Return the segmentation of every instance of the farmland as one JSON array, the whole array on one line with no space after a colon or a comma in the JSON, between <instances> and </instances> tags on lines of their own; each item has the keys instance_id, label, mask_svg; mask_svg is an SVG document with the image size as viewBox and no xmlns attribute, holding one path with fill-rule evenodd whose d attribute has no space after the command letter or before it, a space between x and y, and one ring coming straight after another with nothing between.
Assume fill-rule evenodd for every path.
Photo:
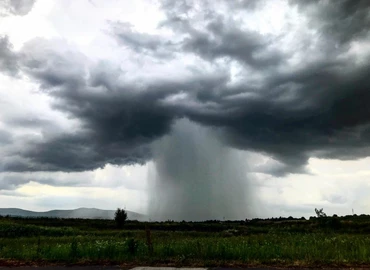
<instances>
[{"instance_id":1,"label":"farmland","mask_svg":"<svg viewBox=\"0 0 370 270\"><path fill-rule=\"evenodd\" d=\"M313 218L309 220L288 218L270 219L259 219L239 221L173 222L147 222L127 221L123 229L117 229L114 220L59 219L55 218L26 218L0 217L0 256L3 263L10 262L37 263L41 264L56 263L130 263L144 265L186 265L209 266L232 265L256 265L311 266L324 265L329 266L370 265L370 216L365 215L355 216Z\"/></svg>"}]
</instances>

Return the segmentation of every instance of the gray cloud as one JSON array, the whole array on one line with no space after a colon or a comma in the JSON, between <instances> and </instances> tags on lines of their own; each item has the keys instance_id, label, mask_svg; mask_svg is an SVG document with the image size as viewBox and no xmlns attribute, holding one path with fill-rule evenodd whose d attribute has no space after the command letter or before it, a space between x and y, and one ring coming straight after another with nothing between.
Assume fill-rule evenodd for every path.
<instances>
[{"instance_id":1,"label":"gray cloud","mask_svg":"<svg viewBox=\"0 0 370 270\"><path fill-rule=\"evenodd\" d=\"M2 0L0 4L0 14L5 15L18 15L23 16L29 13L33 7L34 3L35 5L36 0Z\"/></svg>"},{"instance_id":2,"label":"gray cloud","mask_svg":"<svg viewBox=\"0 0 370 270\"><path fill-rule=\"evenodd\" d=\"M12 134L9 132L5 130L0 129L0 146L6 144L11 143L12 141Z\"/></svg>"},{"instance_id":3,"label":"gray cloud","mask_svg":"<svg viewBox=\"0 0 370 270\"><path fill-rule=\"evenodd\" d=\"M325 196L324 198L325 200L331 203L336 204L343 204L347 203L348 199L344 196L337 194L332 194L328 196Z\"/></svg>"},{"instance_id":4,"label":"gray cloud","mask_svg":"<svg viewBox=\"0 0 370 270\"><path fill-rule=\"evenodd\" d=\"M48 173L43 172L39 173L16 173L13 172L9 173L4 173L0 175L0 191L13 191L24 185L28 184L31 182L58 187L59 186L87 187L92 186L91 182L86 182L86 177L91 177L91 173L64 173L66 174L56 172Z\"/></svg>"},{"instance_id":5,"label":"gray cloud","mask_svg":"<svg viewBox=\"0 0 370 270\"><path fill-rule=\"evenodd\" d=\"M91 66L81 52L70 49L59 50L43 40L35 40L24 47L21 54L20 70L40 83L42 89L56 100L52 107L81 122L81 129L46 137L42 140L31 139L24 149L13 153L13 159L4 165L4 170L13 171L31 170L66 171L81 171L103 166L107 163L118 164L143 163L152 157L150 143L171 131L172 122L183 116L202 125L217 127L221 140L234 147L264 153L279 161L279 165L259 169L279 177L289 173L305 173L305 166L309 157L355 159L369 155L370 138L368 134L370 123L370 112L367 105L370 101L368 90L370 86L370 57L364 52L359 56L360 62L350 52L353 41L369 41L369 34L366 27L369 18L364 15L369 6L363 1L340 1L340 6L328 1L293 4L309 22L308 28L317 30L320 35L313 38L304 30L296 35L303 41L298 47L279 48L282 37L260 34L252 30L244 30L233 17L233 12L240 12L241 1L234 5L221 1L200 3L203 8L197 9L183 1L167 1L162 6L167 17L159 27L171 29L177 36L176 40L169 40L159 35L140 34L126 24L110 23L113 35L120 45L131 48L136 55L149 55L160 62L169 58L197 56L200 62L188 68L192 73L180 80L175 78L160 79L152 78L134 81L124 78L125 70L103 62ZM232 82L231 67L234 63L240 67L238 82ZM258 8L260 4L250 4L242 12L250 12ZM296 64L290 64L294 56L302 59ZM7 50L7 55L16 55L11 50ZM223 9L218 9L213 5L222 5ZM177 100L177 95L183 95L183 99ZM347 23L348 27L342 26L341 22ZM201 67L210 66L210 71Z\"/></svg>"},{"instance_id":6,"label":"gray cloud","mask_svg":"<svg viewBox=\"0 0 370 270\"><path fill-rule=\"evenodd\" d=\"M0 189L1 191L8 190L12 191L16 189L20 186L30 181L28 179L28 181L22 177L16 177L9 175L5 175L7 176L2 176L0 179Z\"/></svg>"},{"instance_id":7,"label":"gray cloud","mask_svg":"<svg viewBox=\"0 0 370 270\"><path fill-rule=\"evenodd\" d=\"M10 75L16 75L18 71L18 67L17 56L12 50L12 47L8 37L6 36L0 36L0 70L4 73Z\"/></svg>"},{"instance_id":8,"label":"gray cloud","mask_svg":"<svg viewBox=\"0 0 370 270\"><path fill-rule=\"evenodd\" d=\"M230 3L227 1L215 1L213 5L208 2L193 1L202 7L195 10L194 6L186 1L178 1L174 3L170 1L163 1L163 6L168 18L161 23L161 27L167 27L184 37L182 38L181 47L184 52L193 53L209 61L221 58L232 59L257 69L263 68L265 69L278 64L283 61L284 55L279 51L271 47L273 41L272 37L264 36L256 31L243 29L241 27L241 22L232 16L219 13L215 10L224 9L231 13L240 10L253 10L263 2L251 1L237 1ZM192 17L190 14L195 12L198 13ZM197 21L200 17L202 21Z\"/></svg>"},{"instance_id":9,"label":"gray cloud","mask_svg":"<svg viewBox=\"0 0 370 270\"><path fill-rule=\"evenodd\" d=\"M369 15L370 9L370 3L365 0L340 0L335 2L335 5L332 1L315 0L311 1L289 1L293 5L297 5L302 13L308 13L312 20L310 21L311 27L320 31L328 39L327 42L331 39L339 44L351 42L355 39L361 38L369 35L369 31L370 19Z\"/></svg>"},{"instance_id":10,"label":"gray cloud","mask_svg":"<svg viewBox=\"0 0 370 270\"><path fill-rule=\"evenodd\" d=\"M152 55L155 54L155 56L164 58L168 58L172 57L173 52L170 51L176 51L177 45L175 42L168 40L164 40L162 36L136 32L131 25L127 23L117 22L111 22L112 32L113 37L117 40L120 45L126 46L130 48L136 52L136 53Z\"/></svg>"}]
</instances>

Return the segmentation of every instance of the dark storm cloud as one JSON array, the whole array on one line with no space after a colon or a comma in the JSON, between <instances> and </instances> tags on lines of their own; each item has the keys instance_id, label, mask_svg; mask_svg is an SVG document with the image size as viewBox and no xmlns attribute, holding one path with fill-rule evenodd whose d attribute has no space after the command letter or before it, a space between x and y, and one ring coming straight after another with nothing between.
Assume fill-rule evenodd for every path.
<instances>
[{"instance_id":1,"label":"dark storm cloud","mask_svg":"<svg viewBox=\"0 0 370 270\"><path fill-rule=\"evenodd\" d=\"M18 70L17 55L12 50L12 46L7 36L0 36L0 71L6 74L11 75L13 76L17 74Z\"/></svg>"},{"instance_id":2,"label":"dark storm cloud","mask_svg":"<svg viewBox=\"0 0 370 270\"><path fill-rule=\"evenodd\" d=\"M162 61L172 57L181 57L195 56L201 59L199 65L193 66L193 75L180 80L173 78L161 79L125 80L125 71L106 62L90 65L81 53L67 49L59 50L41 40L26 45L22 52L21 70L39 82L43 90L55 99L52 107L83 123L81 129L46 137L42 140L32 139L23 150L14 153L14 158L3 165L4 170L84 171L103 166L107 163L118 164L143 163L152 157L149 144L154 140L168 133L175 118L185 117L206 126L219 127L221 138L228 144L234 147L265 153L278 161L277 165L258 169L280 177L288 173L304 173L308 157L351 159L368 156L370 152L370 112L369 108L370 96L369 56L364 53L359 59L349 53L353 40L363 41L369 38L366 26L369 18L364 15L369 6L363 1L340 1L338 7L333 1L292 3L310 23L309 27L320 32L317 41L304 33L297 37L302 39L301 47L283 51L277 46L281 36L263 35L252 30L246 30L232 17L246 2L215 2L227 11L223 13L210 2L199 2L203 8L196 9L185 1L166 1L162 6L167 17L159 26L170 29L178 36L175 41L159 36L139 33L124 24L110 23L114 37L122 46L130 48L139 56L145 54ZM231 83L230 65L234 62L240 66L240 80L236 83ZM301 51L300 64L292 65L287 60ZM258 3L245 6L245 12L252 12L263 4ZM201 69L204 62L213 68L211 72ZM184 101L170 101L177 95L184 95ZM259 77L255 82L251 79L256 73ZM218 61L224 60L224 68ZM12 55L11 49L7 54Z\"/></svg>"},{"instance_id":3,"label":"dark storm cloud","mask_svg":"<svg viewBox=\"0 0 370 270\"><path fill-rule=\"evenodd\" d=\"M2 171L13 171L17 172L26 171L86 171L95 169L99 167L103 167L108 163L116 165L125 164L145 163L151 156L148 144L151 140L162 134L167 132L168 126L168 120L155 114L155 111L145 111L141 108L137 110L133 109L125 108L126 112L119 110L115 111L111 114L104 115L104 112L100 111L99 116L93 115L80 115L86 130L79 130L74 133L56 132L51 127L44 130L42 141L38 138L26 138L18 143L24 146L21 149L17 148L12 151L8 151L7 157L2 164Z\"/></svg>"},{"instance_id":4,"label":"dark storm cloud","mask_svg":"<svg viewBox=\"0 0 370 270\"><path fill-rule=\"evenodd\" d=\"M257 99L245 100L243 105L236 101L234 105L240 111L225 118L224 114L215 115L211 117L195 113L190 116L191 119L207 124L216 124L220 126L227 127L226 138L230 144L243 149L251 149L272 154L277 159L285 163L287 167L280 167L274 174L280 176L287 172L301 172L308 158L315 155L330 158L353 159L369 155L368 145L370 144L369 130L370 112L367 105L370 100L368 93L370 83L368 72L370 65L366 65L355 69L345 75L338 73L320 70L311 79L295 77L285 80L271 88L269 93ZM279 87L282 86L287 92L289 82L300 86L293 100L279 102Z\"/></svg>"},{"instance_id":5,"label":"dark storm cloud","mask_svg":"<svg viewBox=\"0 0 370 270\"><path fill-rule=\"evenodd\" d=\"M126 142L110 140L112 141L99 140L101 139L94 134L88 134L84 136L75 136L66 134L60 135L54 139L50 139L44 142L38 142L24 152L23 156L32 162L31 166L23 167L21 163L18 171L86 171L104 167L108 163L115 165L143 163L150 158L150 151L144 140L141 144L127 140Z\"/></svg>"},{"instance_id":6,"label":"dark storm cloud","mask_svg":"<svg viewBox=\"0 0 370 270\"><path fill-rule=\"evenodd\" d=\"M233 26L233 22L225 22L220 18L208 24L209 33L194 30L196 29L189 29L190 37L185 39L183 45L183 50L194 53L209 61L216 60L214 59L225 57L239 61L247 65L251 65L255 68L264 68L279 63L283 58L278 51L268 50L269 41L265 39L259 34L253 31L243 31ZM261 57L256 56L259 52L265 56Z\"/></svg>"},{"instance_id":7,"label":"dark storm cloud","mask_svg":"<svg viewBox=\"0 0 370 270\"><path fill-rule=\"evenodd\" d=\"M2 0L0 4L0 14L5 15L18 15L23 16L29 13L33 7L34 3L35 5L36 0Z\"/></svg>"},{"instance_id":8,"label":"dark storm cloud","mask_svg":"<svg viewBox=\"0 0 370 270\"><path fill-rule=\"evenodd\" d=\"M357 158L366 156L370 153L366 147L370 142L366 127L370 121L370 112L367 105L370 100L368 92L370 85L369 74L370 64L367 60L361 65L356 65L351 58L342 57L349 49L348 43L360 37L366 38L369 30L369 4L365 1L341 1L337 5L329 1L307 3L299 2L301 11L310 22L309 26L321 32L321 42L317 50L316 61L302 62L298 69L281 72L288 56L271 47L275 40L252 31L241 30L231 16L227 17L217 13L216 9L203 9L196 11L186 1L172 2L165 1L163 7L167 15L167 20L162 23L162 27L168 27L185 37L180 45L185 53L193 53L211 62L218 58L227 57L261 72L266 78L262 85L258 87L242 84L231 89L224 82L218 87L226 91L213 91L209 89L202 89L196 97L202 103L216 102L222 110L206 113L188 107L184 109L186 116L195 121L208 125L214 125L226 128L225 137L228 143L239 148L256 150L271 154L284 164L275 168L264 168L267 172L280 176L288 172L304 172L304 167L309 157L316 154L323 157L338 158ZM200 12L201 22L190 16L192 12ZM232 95L245 93L255 97L250 96L232 99ZM204 27L200 31L196 24L200 24ZM259 58L255 55L264 56Z\"/></svg>"},{"instance_id":9,"label":"dark storm cloud","mask_svg":"<svg viewBox=\"0 0 370 270\"><path fill-rule=\"evenodd\" d=\"M145 87L119 80L122 70L112 67L109 63L101 62L88 68L84 65L86 58L71 49L59 53L55 52L53 45L44 40L39 39L31 42L22 49L22 71L31 76L39 82L42 89L56 100L52 103L52 107L66 114L70 118L79 120L82 124L81 129L77 130L62 132L45 119L39 118L25 119L9 118L7 123L14 126L21 124L25 127L42 127L43 138L27 138L23 140L24 148L8 152L8 159L2 163L2 171L84 171L102 167L108 163L117 165L126 164L144 163L151 158L150 143L154 140L169 132L173 119L182 116L181 108L166 107L160 103L168 96L184 90L190 92L193 87L199 84L204 88L213 88L219 82L212 77L200 78L192 83L173 80L167 81L154 81Z\"/></svg>"},{"instance_id":10,"label":"dark storm cloud","mask_svg":"<svg viewBox=\"0 0 370 270\"><path fill-rule=\"evenodd\" d=\"M107 73L110 67L101 62L93 67L87 79L84 64L84 57L71 50L64 53L56 53L46 41L37 40L28 44L22 51L22 70L30 75L40 83L42 89L55 98L53 107L67 114L67 116L82 122L82 129L65 132L55 132L55 127L43 119L10 119L7 124L30 126L43 126L43 139L35 138L24 138L24 148L8 152L8 158L2 165L2 171L84 171L102 167L107 163L116 164L126 164L145 163L151 156L148 143L168 132L173 116L155 102L162 97L166 91L173 91L172 86L164 85L160 83L140 94L135 85L120 85L116 78L110 80L109 76L115 76L114 69Z\"/></svg>"},{"instance_id":11,"label":"dark storm cloud","mask_svg":"<svg viewBox=\"0 0 370 270\"><path fill-rule=\"evenodd\" d=\"M370 2L366 0L344 0L332 1L314 0L312 1L289 1L293 5L297 5L303 13L308 13L311 19L310 23L312 27L319 30L322 34L338 43L346 43L358 38L368 35L370 30L370 18L369 14L370 10Z\"/></svg>"}]
</instances>

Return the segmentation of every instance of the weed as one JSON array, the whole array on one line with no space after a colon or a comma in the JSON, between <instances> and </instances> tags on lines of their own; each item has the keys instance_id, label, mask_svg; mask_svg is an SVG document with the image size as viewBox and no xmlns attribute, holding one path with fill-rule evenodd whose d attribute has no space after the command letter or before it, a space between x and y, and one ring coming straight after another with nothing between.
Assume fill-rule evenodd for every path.
<instances>
[{"instance_id":1,"label":"weed","mask_svg":"<svg viewBox=\"0 0 370 270\"><path fill-rule=\"evenodd\" d=\"M133 238L131 238L127 240L127 249L129 254L131 255L135 255L137 252L139 244L138 241Z\"/></svg>"},{"instance_id":2,"label":"weed","mask_svg":"<svg viewBox=\"0 0 370 270\"><path fill-rule=\"evenodd\" d=\"M78 256L78 243L75 238L73 238L70 246L70 256L72 259L76 259Z\"/></svg>"}]
</instances>

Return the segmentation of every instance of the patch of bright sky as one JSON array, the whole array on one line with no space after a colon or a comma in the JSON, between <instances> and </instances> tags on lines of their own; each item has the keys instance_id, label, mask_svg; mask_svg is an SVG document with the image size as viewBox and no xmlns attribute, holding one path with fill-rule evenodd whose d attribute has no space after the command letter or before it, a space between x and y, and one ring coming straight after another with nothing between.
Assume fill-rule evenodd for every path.
<instances>
[{"instance_id":1,"label":"patch of bright sky","mask_svg":"<svg viewBox=\"0 0 370 270\"><path fill-rule=\"evenodd\" d=\"M355 64L357 65L361 65L368 64L370 60L370 41L369 36L367 39L361 40L357 40L352 42L349 50L345 56L346 56L352 60L355 60Z\"/></svg>"},{"instance_id":2,"label":"patch of bright sky","mask_svg":"<svg viewBox=\"0 0 370 270\"><path fill-rule=\"evenodd\" d=\"M308 208L308 213L301 213L307 217L315 214L313 211L315 207L319 208L323 207L326 213L331 215L335 213L341 215L351 214L351 209L355 208L357 213L370 213L370 201L367 194L370 192L370 184L368 180L370 175L369 164L370 158L366 158L352 161L343 161L339 160L310 158L307 167L314 175L293 174L282 178L277 178L267 175L262 174L256 177L256 181L259 185L259 192L260 198L267 204L274 205L279 205L280 209L275 209L275 216L279 211L283 212L297 206Z\"/></svg>"},{"instance_id":3,"label":"patch of bright sky","mask_svg":"<svg viewBox=\"0 0 370 270\"><path fill-rule=\"evenodd\" d=\"M66 118L64 114L55 110L51 109L50 104L52 99L38 90L38 86L34 83L26 79L21 80L2 75L0 73L0 99L1 107L0 122L4 122L9 119L9 116L32 121L32 119L42 119L51 120L65 130L74 130L81 124L76 120ZM29 128L20 126L12 126L12 133L16 135L30 132ZM12 92L8 90L12 88Z\"/></svg>"},{"instance_id":4,"label":"patch of bright sky","mask_svg":"<svg viewBox=\"0 0 370 270\"><path fill-rule=\"evenodd\" d=\"M245 22L247 27L256 31L264 35L267 34L278 35L282 33L285 29L288 22L287 18L290 13L291 9L289 6L287 1L279 0L269 1L261 8L248 15L248 19Z\"/></svg>"},{"instance_id":5,"label":"patch of bright sky","mask_svg":"<svg viewBox=\"0 0 370 270\"><path fill-rule=\"evenodd\" d=\"M60 36L54 28L49 22L47 16L51 11L54 5L54 1L44 0L36 1L36 2L33 8L27 15L23 16L8 16L1 19L0 29L0 33L8 35L13 45L16 50L20 49L23 44L27 41L36 37L43 37L47 38Z\"/></svg>"},{"instance_id":6,"label":"patch of bright sky","mask_svg":"<svg viewBox=\"0 0 370 270\"><path fill-rule=\"evenodd\" d=\"M17 189L18 192L25 196L34 198L35 202L34 205L37 205L37 201L41 201L47 198L54 200L60 200L64 202L64 206L61 205L59 208L68 209L75 207L95 207L103 209L114 209L117 207L125 207L132 211L144 212L146 204L145 203L146 199L142 192L136 190L132 190L119 187L112 189L113 188L81 187L56 187L35 182L31 182ZM51 209L47 206L42 207L38 207L38 210L44 210ZM74 205L68 205L70 200L75 201ZM93 203L95 198L99 203ZM104 201L104 205L100 205L102 201ZM2 204L5 208L4 204Z\"/></svg>"}]
</instances>

